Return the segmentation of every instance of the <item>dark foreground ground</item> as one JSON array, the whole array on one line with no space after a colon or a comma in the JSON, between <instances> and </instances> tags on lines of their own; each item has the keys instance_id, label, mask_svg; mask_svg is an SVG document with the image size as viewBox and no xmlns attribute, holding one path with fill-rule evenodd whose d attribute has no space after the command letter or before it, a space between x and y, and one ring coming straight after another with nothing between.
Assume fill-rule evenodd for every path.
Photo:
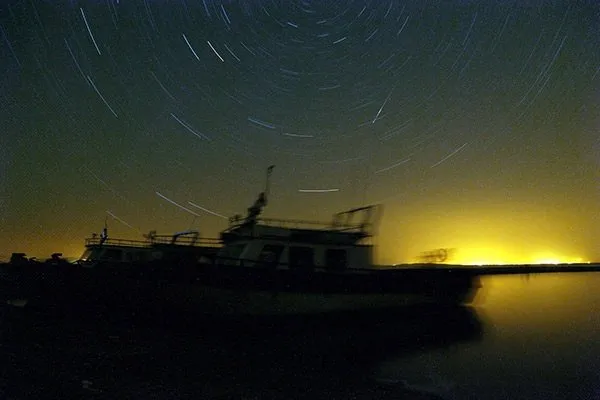
<instances>
[{"instance_id":1,"label":"dark foreground ground","mask_svg":"<svg viewBox=\"0 0 600 400\"><path fill-rule=\"evenodd\" d=\"M2 305L0 316L0 399L318 399L430 399L439 397L407 389L404 382L379 382L373 372L382 361L481 338L481 322L469 308L425 308L364 314L345 313L331 316L276 318L221 319L181 315L174 311L158 315L134 315L129 312L93 315L82 310L65 315Z\"/></svg>"}]
</instances>

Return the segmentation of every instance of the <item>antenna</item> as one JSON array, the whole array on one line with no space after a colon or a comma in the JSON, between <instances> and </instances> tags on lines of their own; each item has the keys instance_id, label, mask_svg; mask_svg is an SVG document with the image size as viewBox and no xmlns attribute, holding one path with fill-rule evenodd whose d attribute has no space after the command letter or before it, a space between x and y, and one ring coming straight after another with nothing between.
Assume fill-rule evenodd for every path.
<instances>
[{"instance_id":1,"label":"antenna","mask_svg":"<svg viewBox=\"0 0 600 400\"><path fill-rule=\"evenodd\" d=\"M105 222L104 227L100 236L100 245L102 245L108 238L108 234L107 225L108 217L105 217Z\"/></svg>"}]
</instances>

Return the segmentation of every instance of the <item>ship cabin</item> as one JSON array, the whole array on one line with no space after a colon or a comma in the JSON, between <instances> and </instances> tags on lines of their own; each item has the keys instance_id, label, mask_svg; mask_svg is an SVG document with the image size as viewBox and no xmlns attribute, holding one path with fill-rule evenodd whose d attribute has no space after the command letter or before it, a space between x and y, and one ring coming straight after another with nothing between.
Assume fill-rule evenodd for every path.
<instances>
[{"instance_id":1,"label":"ship cabin","mask_svg":"<svg viewBox=\"0 0 600 400\"><path fill-rule=\"evenodd\" d=\"M122 264L131 263L144 263L156 261L178 261L182 259L192 259L199 262L210 262L219 249L219 241L215 239L200 238L198 231L189 231L179 232L172 235L157 235L154 231L144 236L145 240L110 239L106 234L100 236L94 235L85 241L85 250L78 263L84 266L91 267L101 263Z\"/></svg>"},{"instance_id":2,"label":"ship cabin","mask_svg":"<svg viewBox=\"0 0 600 400\"><path fill-rule=\"evenodd\" d=\"M260 219L253 218L241 220L235 217L230 220L230 227L221 234L223 245L217 256L218 265L237 265L249 267L284 269L322 270L341 271L373 268L373 245L369 243L372 236L372 221L378 206L367 206L335 214L332 223L323 223L292 220ZM358 223L352 221L352 216L364 213L364 218Z\"/></svg>"},{"instance_id":3,"label":"ship cabin","mask_svg":"<svg viewBox=\"0 0 600 400\"><path fill-rule=\"evenodd\" d=\"M78 261L78 263L84 266L91 267L101 262L116 263L148 262L160 258L160 252L153 252L148 242L138 240L110 239L103 241L95 237L86 239L84 252Z\"/></svg>"}]
</instances>

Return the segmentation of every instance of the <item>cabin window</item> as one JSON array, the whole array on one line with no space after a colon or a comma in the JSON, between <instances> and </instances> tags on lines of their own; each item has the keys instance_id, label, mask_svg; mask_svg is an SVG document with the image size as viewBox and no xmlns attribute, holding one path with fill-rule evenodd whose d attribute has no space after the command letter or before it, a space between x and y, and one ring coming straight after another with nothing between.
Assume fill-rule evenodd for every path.
<instances>
[{"instance_id":1,"label":"cabin window","mask_svg":"<svg viewBox=\"0 0 600 400\"><path fill-rule=\"evenodd\" d=\"M246 244L239 244L241 245L237 245L227 246L227 248L223 249L222 256L225 258L233 258L238 259L244 250L246 246Z\"/></svg>"},{"instance_id":2,"label":"cabin window","mask_svg":"<svg viewBox=\"0 0 600 400\"><path fill-rule=\"evenodd\" d=\"M223 247L218 254L217 264L222 265L227 265L231 264L232 260L239 260L246 247L246 243L243 244L231 245Z\"/></svg>"},{"instance_id":3,"label":"cabin window","mask_svg":"<svg viewBox=\"0 0 600 400\"><path fill-rule=\"evenodd\" d=\"M280 245L267 244L263 246L263 247L259 255L257 260L262 266L269 267L275 267L279 262L282 253L284 249L284 246Z\"/></svg>"},{"instance_id":4,"label":"cabin window","mask_svg":"<svg viewBox=\"0 0 600 400\"><path fill-rule=\"evenodd\" d=\"M290 268L303 269L310 269L314 268L314 249L309 247L299 247L293 246L289 248L289 264Z\"/></svg>"},{"instance_id":5,"label":"cabin window","mask_svg":"<svg viewBox=\"0 0 600 400\"><path fill-rule=\"evenodd\" d=\"M326 267L331 269L340 270L347 268L347 254L346 250L342 249L327 249L325 255L326 263Z\"/></svg>"},{"instance_id":6,"label":"cabin window","mask_svg":"<svg viewBox=\"0 0 600 400\"><path fill-rule=\"evenodd\" d=\"M107 249L102 258L108 261L121 261L122 259L122 252L121 250L113 249Z\"/></svg>"}]
</instances>

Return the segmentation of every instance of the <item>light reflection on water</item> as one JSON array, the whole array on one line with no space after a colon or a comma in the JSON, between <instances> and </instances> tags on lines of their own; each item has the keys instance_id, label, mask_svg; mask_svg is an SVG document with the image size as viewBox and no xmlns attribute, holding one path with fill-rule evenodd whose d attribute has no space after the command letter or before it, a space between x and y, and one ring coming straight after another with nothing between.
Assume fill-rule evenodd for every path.
<instances>
[{"instance_id":1,"label":"light reflection on water","mask_svg":"<svg viewBox=\"0 0 600 400\"><path fill-rule=\"evenodd\" d=\"M600 399L600 280L600 273L556 273L552 274L497 276L482 278L482 291L478 296L475 307L483 325L484 334L482 340L458 343L454 346L390 360L380 364L378 374L382 379L424 383L442 393L444 398L462 398L469 397L481 399Z\"/></svg>"}]
</instances>

